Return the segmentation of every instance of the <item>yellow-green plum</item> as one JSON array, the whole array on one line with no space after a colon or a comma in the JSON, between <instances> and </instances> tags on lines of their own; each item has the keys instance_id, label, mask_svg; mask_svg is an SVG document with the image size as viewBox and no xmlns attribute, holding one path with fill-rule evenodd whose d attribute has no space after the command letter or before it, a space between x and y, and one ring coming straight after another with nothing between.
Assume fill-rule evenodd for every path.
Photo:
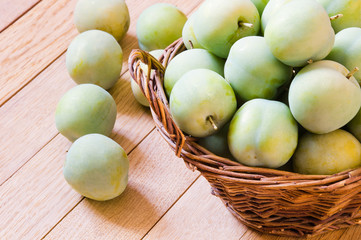
<instances>
[{"instance_id":1,"label":"yellow-green plum","mask_svg":"<svg viewBox=\"0 0 361 240\"><path fill-rule=\"evenodd\" d=\"M300 137L299 144L293 158L294 171L304 174L325 175L334 174L345 170L355 168L361 166L361 146L357 139L351 134L343 130L339 129L326 134L320 134L306 133Z\"/></svg>"},{"instance_id":2,"label":"yellow-green plum","mask_svg":"<svg viewBox=\"0 0 361 240\"><path fill-rule=\"evenodd\" d=\"M88 30L95 29L101 30L107 32L112 35L118 42L124 37L127 32L129 28L130 22L129 12L126 4L124 0L78 0L74 12L75 25L80 33Z\"/></svg>"},{"instance_id":3,"label":"yellow-green plum","mask_svg":"<svg viewBox=\"0 0 361 240\"><path fill-rule=\"evenodd\" d=\"M76 37L73 40L69 46L66 55L66 66L69 74L74 81L79 84L88 83L95 84L105 89L109 89L116 83L119 78L122 67L123 53L121 48L113 36L103 31L97 30L90 30L80 34Z\"/></svg>"},{"instance_id":4,"label":"yellow-green plum","mask_svg":"<svg viewBox=\"0 0 361 240\"><path fill-rule=\"evenodd\" d=\"M93 84L82 84L76 86L65 93L58 103L55 114L56 126L60 133L71 141L74 141L84 135L92 133L97 133L109 136L115 123L117 112L116 103L110 94L102 88Z\"/></svg>"},{"instance_id":5,"label":"yellow-green plum","mask_svg":"<svg viewBox=\"0 0 361 240\"><path fill-rule=\"evenodd\" d=\"M170 112L175 122L180 129L186 133L195 137L205 137L214 133L232 118L237 106L236 97L231 87L223 77L217 73L208 69L195 69L184 74L175 85L170 96Z\"/></svg>"},{"instance_id":6,"label":"yellow-green plum","mask_svg":"<svg viewBox=\"0 0 361 240\"><path fill-rule=\"evenodd\" d=\"M333 47L330 53L327 57L327 59L335 61L340 63L345 66L348 70L352 71L356 67L361 68L361 28L355 27L347 28L337 33L335 38L335 42ZM356 71L353 75L360 84L361 82L361 71Z\"/></svg>"},{"instance_id":7,"label":"yellow-green plum","mask_svg":"<svg viewBox=\"0 0 361 240\"><path fill-rule=\"evenodd\" d=\"M269 0L269 1L265 7L263 12L261 16L261 27L263 34L265 31L265 29L268 23L272 17L273 15L277 15L279 9L284 5L294 0Z\"/></svg>"},{"instance_id":8,"label":"yellow-green plum","mask_svg":"<svg viewBox=\"0 0 361 240\"><path fill-rule=\"evenodd\" d=\"M255 36L249 36L239 40L232 46L224 67L225 78L230 84L239 98L243 100L248 100L258 98L272 99L276 96L278 88L285 83L291 80L292 72L292 67L285 65L273 56L263 37Z\"/></svg>"},{"instance_id":9,"label":"yellow-green plum","mask_svg":"<svg viewBox=\"0 0 361 240\"><path fill-rule=\"evenodd\" d=\"M137 101L142 105L146 107L150 106L148 101L141 90L138 84L132 79L131 80L131 88L134 96ZM164 53L164 50L160 49L159 49L148 52L157 59ZM148 66L142 63L141 64L142 68L145 74L148 70ZM152 72L154 71L153 69Z\"/></svg>"},{"instance_id":10,"label":"yellow-green plum","mask_svg":"<svg viewBox=\"0 0 361 240\"><path fill-rule=\"evenodd\" d=\"M335 34L332 28L330 20L327 13L321 4L313 0L294 0L278 8L277 14L273 14L270 19L265 30L264 36L269 47L273 55L285 64L295 67L300 67L306 65L309 60L317 61L326 57L330 52L334 44Z\"/></svg>"},{"instance_id":11,"label":"yellow-green plum","mask_svg":"<svg viewBox=\"0 0 361 240\"><path fill-rule=\"evenodd\" d=\"M63 169L64 178L73 189L82 195L88 198L100 201L110 200L120 195L125 189L127 185L128 179L129 162L126 153L120 145L110 138L100 134L88 134L77 139L70 148L67 154Z\"/></svg>"},{"instance_id":12,"label":"yellow-green plum","mask_svg":"<svg viewBox=\"0 0 361 240\"><path fill-rule=\"evenodd\" d=\"M228 145L227 139L229 127L229 123L228 123L219 130L213 134L209 136L202 138L199 139L198 142L201 146L205 148L215 154L215 155L227 158L233 158L229 150Z\"/></svg>"},{"instance_id":13,"label":"yellow-green plum","mask_svg":"<svg viewBox=\"0 0 361 240\"><path fill-rule=\"evenodd\" d=\"M202 68L207 69L214 71L224 77L224 63L225 63L224 59L218 57L204 49L191 49L178 54L175 58L171 60L166 69L164 77L164 87L167 95L170 96L172 89L177 81L187 72L194 69L198 69Z\"/></svg>"},{"instance_id":14,"label":"yellow-green plum","mask_svg":"<svg viewBox=\"0 0 361 240\"><path fill-rule=\"evenodd\" d=\"M228 136L228 142L230 151L237 161L245 165L252 166L260 166L264 167L277 168L287 163L296 149L298 138L298 133L297 124L292 115L288 107L284 104L278 101L262 99L253 99L243 104L234 116L230 124Z\"/></svg>"},{"instance_id":15,"label":"yellow-green plum","mask_svg":"<svg viewBox=\"0 0 361 240\"><path fill-rule=\"evenodd\" d=\"M357 113L361 105L361 92L359 84L353 76L346 77L349 72L344 66L336 62L328 60L323 60L310 64L299 71L291 83L289 91L289 103L291 111L296 120L307 130L314 133L321 134L330 132L342 127L350 121Z\"/></svg>"},{"instance_id":16,"label":"yellow-green plum","mask_svg":"<svg viewBox=\"0 0 361 240\"><path fill-rule=\"evenodd\" d=\"M197 11L194 21L194 33L198 41L204 48L218 56L226 59L232 45L239 39L243 37L258 34L260 27L260 17L257 9L253 3L249 0L229 0L225 1L221 0L206 0L201 5Z\"/></svg>"},{"instance_id":17,"label":"yellow-green plum","mask_svg":"<svg viewBox=\"0 0 361 240\"><path fill-rule=\"evenodd\" d=\"M251 0L256 7L258 11L260 16L261 16L263 12L265 7L269 1L270 0Z\"/></svg>"},{"instance_id":18,"label":"yellow-green plum","mask_svg":"<svg viewBox=\"0 0 361 240\"><path fill-rule=\"evenodd\" d=\"M144 50L149 51L157 49L163 49L182 36L182 31L183 27L187 20L186 15L175 6L170 4L164 3L158 3L149 7L142 12L137 21L136 34L138 39L139 47Z\"/></svg>"},{"instance_id":19,"label":"yellow-green plum","mask_svg":"<svg viewBox=\"0 0 361 240\"><path fill-rule=\"evenodd\" d=\"M196 12L189 17L184 26L182 32L182 37L184 44L185 45L187 49L198 48L203 48L196 38L195 34L194 33L194 29L193 24Z\"/></svg>"},{"instance_id":20,"label":"yellow-green plum","mask_svg":"<svg viewBox=\"0 0 361 240\"><path fill-rule=\"evenodd\" d=\"M357 0L315 0L322 4L328 13L330 17L334 16L338 14L342 14L343 16L336 19L332 20L332 26L336 33L346 28L353 27L361 27L361 1Z\"/></svg>"}]
</instances>

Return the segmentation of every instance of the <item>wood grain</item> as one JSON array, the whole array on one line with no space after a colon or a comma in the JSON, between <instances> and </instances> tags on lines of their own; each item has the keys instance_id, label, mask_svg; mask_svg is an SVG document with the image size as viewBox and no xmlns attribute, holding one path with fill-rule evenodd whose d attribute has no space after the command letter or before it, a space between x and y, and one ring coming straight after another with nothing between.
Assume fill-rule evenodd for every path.
<instances>
[{"instance_id":1,"label":"wood grain","mask_svg":"<svg viewBox=\"0 0 361 240\"><path fill-rule=\"evenodd\" d=\"M3 0L1 1L0 12L0 32L2 31L13 22L17 19L23 14L39 2L41 0L25 0L27 1L19 0Z\"/></svg>"},{"instance_id":2,"label":"wood grain","mask_svg":"<svg viewBox=\"0 0 361 240\"><path fill-rule=\"evenodd\" d=\"M26 164L13 176L11 180L4 183L0 189L0 233L1 239L38 239L44 234L64 215L78 202L81 200L81 196L76 193L66 184L62 174L62 166L66 152L70 146L69 142L59 135L30 161Z\"/></svg>"},{"instance_id":3,"label":"wood grain","mask_svg":"<svg viewBox=\"0 0 361 240\"><path fill-rule=\"evenodd\" d=\"M0 143L0 172L0 186L5 181L55 136L58 132L55 126L55 109L58 101L65 92L76 84L66 75L65 58L62 57L57 60L38 76L32 82L0 108L0 130L1 134Z\"/></svg>"},{"instance_id":4,"label":"wood grain","mask_svg":"<svg viewBox=\"0 0 361 240\"><path fill-rule=\"evenodd\" d=\"M77 0L61 0L55 1L47 0L43 0L20 19L0 34L0 65L0 74L2 77L0 80L0 85L5 87L0 89L0 107L55 59L64 52L72 40L78 33L73 24L73 9ZM149 1L135 0L128 4L130 14L131 22L129 30L126 37L120 43L124 51L124 57L123 72L127 71L127 59L132 48L138 47L135 34L136 20L134 22L145 8L157 2L168 2L153 0ZM175 0L171 3L180 7L183 12L188 13L202 1L199 0L186 2L179 0ZM27 30L32 28L32 32Z\"/></svg>"},{"instance_id":5,"label":"wood grain","mask_svg":"<svg viewBox=\"0 0 361 240\"><path fill-rule=\"evenodd\" d=\"M57 103L65 92L76 84L66 74L64 56L56 61L45 71L40 75L17 95L0 108L0 130L1 134L0 143L0 178L0 185L27 161L58 133L55 124L55 111ZM148 109L143 107L135 101L130 86L130 76L127 71L110 91L117 104L117 118L112 137L116 140L129 139L123 144L135 146L139 140L147 134L154 126ZM137 128L138 124L142 124L142 128ZM47 89L43 92L41 89Z\"/></svg>"},{"instance_id":6,"label":"wood grain","mask_svg":"<svg viewBox=\"0 0 361 240\"><path fill-rule=\"evenodd\" d=\"M351 227L345 230L344 231L342 235L341 237L340 235L340 239L349 239L351 240L356 239L360 239L361 237L361 226L353 226L355 227Z\"/></svg>"},{"instance_id":7,"label":"wood grain","mask_svg":"<svg viewBox=\"0 0 361 240\"><path fill-rule=\"evenodd\" d=\"M76 0L57 0L59 1L43 0L21 18L0 34L0 67L0 85L3 86L0 90L0 106L31 80L55 59L64 52L72 38L78 33L73 26L72 21L73 17L72 15Z\"/></svg>"},{"instance_id":8,"label":"wood grain","mask_svg":"<svg viewBox=\"0 0 361 240\"><path fill-rule=\"evenodd\" d=\"M131 18L131 24L127 36L120 42L124 53L122 76L118 82L110 91L116 102L118 110L117 121L111 137L121 144L129 154L130 164L130 177L128 187L122 196L108 202L98 202L83 198L69 187L62 175L62 167L66 153L71 143L58 133L54 124L54 113L57 102L66 91L75 85L69 77L65 69L65 51L71 40L78 34L74 26L72 12L77 0L26 0L2 0L0 10L0 135L0 239L81 239L227 239L296 240L294 239L262 234L247 228L235 219L225 208L221 201L210 194L209 185L197 172L193 173L186 168L181 159L176 158L168 146L155 130L149 111L134 100L130 89L127 59L131 50L138 47L135 31L136 21L143 10L156 2L168 2L176 5L186 13L191 12L202 1L180 0L149 1L137 0L127 1ZM348 240L359 239L361 234L361 226L333 232L309 239L314 240L329 240L337 239ZM7 27L6 26L25 12L26 13Z\"/></svg>"},{"instance_id":9,"label":"wood grain","mask_svg":"<svg viewBox=\"0 0 361 240\"><path fill-rule=\"evenodd\" d=\"M98 202L85 199L58 224L44 239L141 239L146 233L199 175L188 170L185 166L182 160L174 156L169 147L157 132L153 131L129 156L130 164L129 182L126 191L119 198L106 202Z\"/></svg>"},{"instance_id":10,"label":"wood grain","mask_svg":"<svg viewBox=\"0 0 361 240\"><path fill-rule=\"evenodd\" d=\"M0 219L5 220L0 222L0 236L6 239L37 239L44 235L69 211L79 202L82 198L69 187L62 176L62 168L66 153L71 145L69 141L59 134L51 141L38 153L7 181L0 188ZM127 135L127 137L122 137L122 130L124 126L115 128L113 139L119 143L128 154L154 127L149 115L148 117L143 116L139 122L128 121L124 128L131 129L136 127L139 123L143 126L139 130ZM128 117L133 119L137 119L130 111ZM148 161L143 155L142 161ZM135 109L131 106L130 109Z\"/></svg>"},{"instance_id":11,"label":"wood grain","mask_svg":"<svg viewBox=\"0 0 361 240\"><path fill-rule=\"evenodd\" d=\"M25 87L17 94L0 108L0 131L2 135L0 139L0 157L0 186L7 179L47 143L57 132L54 123L54 114L57 103L65 92L75 85L67 73L65 65L65 54L63 54L37 76ZM124 121L140 119L143 113L136 116L136 119L130 119L127 115L130 108L123 108L122 105L131 106L135 112L143 108L135 102L129 87L123 83L124 78L127 81L131 78L127 72L127 59L132 49L138 45L135 39L135 33L136 21L133 21L125 38L122 42L124 54L122 76L118 82L110 91L118 104L118 115L125 115L118 119L115 129L120 129L119 126L125 125ZM134 5L129 6L132 19L137 17L143 9L153 2L147 0L147 4L141 5L142 1L133 1ZM199 2L198 0L184 6L185 11L191 11ZM122 128L121 136L128 136L133 129ZM69 31L71 34L77 30ZM135 129L139 132L139 128Z\"/></svg>"},{"instance_id":12,"label":"wood grain","mask_svg":"<svg viewBox=\"0 0 361 240\"><path fill-rule=\"evenodd\" d=\"M229 212L221 201L210 193L210 186L205 178L201 176L197 180L182 197L151 230L145 237L144 240L158 240L179 239L190 240L194 239L201 240L217 240L221 239L234 240L238 239L243 233L247 231L247 228L243 225Z\"/></svg>"}]
</instances>

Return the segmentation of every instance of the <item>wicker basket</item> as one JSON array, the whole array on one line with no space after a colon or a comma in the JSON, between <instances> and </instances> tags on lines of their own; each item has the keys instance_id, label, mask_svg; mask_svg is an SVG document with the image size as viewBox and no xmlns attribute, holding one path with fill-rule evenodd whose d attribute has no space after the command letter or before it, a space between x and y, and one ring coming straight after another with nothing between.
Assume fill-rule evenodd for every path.
<instances>
[{"instance_id":1,"label":"wicker basket","mask_svg":"<svg viewBox=\"0 0 361 240\"><path fill-rule=\"evenodd\" d=\"M212 188L212 193L220 198L228 209L245 225L266 233L288 236L304 236L315 235L361 223L361 168L347 171L332 175L306 175L271 169L244 166L236 162L215 155L196 143L196 139L182 133L171 117L167 99L163 89L163 78L165 69L170 60L185 49L181 38L168 47L158 61L147 53L141 50L133 50L129 59L129 68L131 76L138 83L150 104L152 115L158 131L174 151L177 156L183 158L188 168L199 171L208 181ZM143 72L140 62L148 65L148 72ZM155 70L151 75L151 69Z\"/></svg>"}]
</instances>

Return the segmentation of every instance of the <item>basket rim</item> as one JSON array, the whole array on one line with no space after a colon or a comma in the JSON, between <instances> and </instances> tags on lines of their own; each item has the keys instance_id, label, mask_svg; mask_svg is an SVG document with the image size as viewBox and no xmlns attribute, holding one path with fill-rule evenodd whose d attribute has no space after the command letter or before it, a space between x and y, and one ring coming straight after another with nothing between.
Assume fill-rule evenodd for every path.
<instances>
[{"instance_id":1,"label":"basket rim","mask_svg":"<svg viewBox=\"0 0 361 240\"><path fill-rule=\"evenodd\" d=\"M276 169L268 168L247 166L235 161L215 155L194 141L197 139L185 134L180 130L171 117L167 98L164 91L163 80L166 67L170 60L186 48L181 37L166 48L161 56L157 59L152 56L147 52L139 49L133 49L128 59L129 70L132 77L137 83L147 99L150 105L151 113L157 129L173 150L177 156L183 158L186 166L192 170L198 170L205 171L209 173L220 174L228 178L232 181L240 181L249 184L255 184L267 188L291 189L312 188L316 191L326 192L335 191L340 188L357 184L361 184L361 167L350 169L330 175L310 175ZM140 62L148 66L148 70L145 74ZM155 70L152 74L151 70Z\"/></svg>"}]
</instances>

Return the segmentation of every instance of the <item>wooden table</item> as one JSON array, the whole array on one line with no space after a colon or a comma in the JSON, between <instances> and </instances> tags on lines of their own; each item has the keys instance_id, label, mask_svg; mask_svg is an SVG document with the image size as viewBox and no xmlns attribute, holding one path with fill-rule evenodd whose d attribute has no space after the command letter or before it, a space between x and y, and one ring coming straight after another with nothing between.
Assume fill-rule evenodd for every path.
<instances>
[{"instance_id":1,"label":"wooden table","mask_svg":"<svg viewBox=\"0 0 361 240\"><path fill-rule=\"evenodd\" d=\"M127 152L130 160L130 175L128 187L120 197L106 202L98 202L84 198L70 188L63 178L62 168L66 152L72 144L55 129L54 114L57 103L64 93L75 85L68 75L65 66L65 52L70 42L78 33L73 24L73 10L77 0L0 0L0 169L0 239L174 239L262 239L266 240L280 239L284 240L293 238L281 238L256 232L243 225L227 211L219 199L211 195L209 185L199 173L188 170L181 159L177 158L155 129L149 110L139 105L135 100L131 91L127 60L131 50L138 47L136 39L136 21L142 10L158 1L154 0L127 0L131 18L131 24L128 33L121 43L124 53L124 63L120 79L110 91L117 104L118 112L116 124L112 136ZM361 226L333 232L311 239L335 239L352 240L361 238ZM189 15L200 4L201 0L167 0Z\"/></svg>"}]
</instances>

